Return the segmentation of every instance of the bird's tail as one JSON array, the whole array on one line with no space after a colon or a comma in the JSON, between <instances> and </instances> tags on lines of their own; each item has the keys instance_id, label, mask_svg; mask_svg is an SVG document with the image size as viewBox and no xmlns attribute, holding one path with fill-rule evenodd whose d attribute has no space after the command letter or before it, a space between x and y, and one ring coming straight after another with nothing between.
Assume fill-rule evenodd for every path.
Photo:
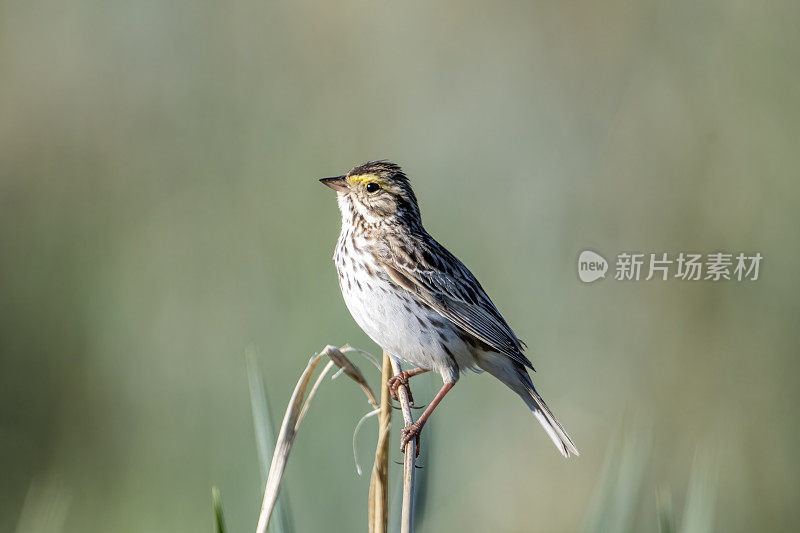
<instances>
[{"instance_id":1,"label":"bird's tail","mask_svg":"<svg viewBox=\"0 0 800 533\"><path fill-rule=\"evenodd\" d=\"M561 453L566 457L573 455L578 456L579 452L571 439L549 408L530 382L528 377L529 386L523 391L518 392Z\"/></svg>"},{"instance_id":2,"label":"bird's tail","mask_svg":"<svg viewBox=\"0 0 800 533\"><path fill-rule=\"evenodd\" d=\"M566 457L573 455L578 456L579 452L571 439L535 389L531 380L524 367L502 355L493 353L484 353L479 359L478 366L498 378L519 395L531 410L560 452Z\"/></svg>"}]
</instances>

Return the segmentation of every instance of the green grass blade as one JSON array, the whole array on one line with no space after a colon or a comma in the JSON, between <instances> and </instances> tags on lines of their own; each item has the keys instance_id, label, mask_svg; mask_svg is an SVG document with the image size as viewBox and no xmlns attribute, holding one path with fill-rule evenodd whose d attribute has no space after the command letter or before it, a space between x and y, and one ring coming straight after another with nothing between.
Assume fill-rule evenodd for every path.
<instances>
[{"instance_id":1,"label":"green grass blade","mask_svg":"<svg viewBox=\"0 0 800 533\"><path fill-rule=\"evenodd\" d=\"M649 466L652 450L652 436L650 431L642 430L638 431L629 431L617 437L608 452L602 473L583 527L583 533L605 533L609 532L622 533L633 531L635 524L645 481L649 471Z\"/></svg>"},{"instance_id":2,"label":"green grass blade","mask_svg":"<svg viewBox=\"0 0 800 533\"><path fill-rule=\"evenodd\" d=\"M247 347L245 354L253 420L261 479L262 490L266 483L267 475L273 454L276 439L268 402L263 383L263 379L256 361L256 350L252 347ZM284 486L278 499L269 528L271 533L294 533L286 487Z\"/></svg>"},{"instance_id":3,"label":"green grass blade","mask_svg":"<svg viewBox=\"0 0 800 533\"><path fill-rule=\"evenodd\" d=\"M670 490L666 487L662 487L656 491L656 507L658 522L658 529L659 533L676 533L677 530L675 522L675 517L671 499Z\"/></svg>"},{"instance_id":4,"label":"green grass blade","mask_svg":"<svg viewBox=\"0 0 800 533\"><path fill-rule=\"evenodd\" d=\"M216 533L225 533L226 529L223 512L223 510L220 493L217 487L212 487L212 503L215 520L215 529Z\"/></svg>"},{"instance_id":5,"label":"green grass blade","mask_svg":"<svg viewBox=\"0 0 800 533\"><path fill-rule=\"evenodd\" d=\"M70 504L70 494L58 477L50 476L44 479L35 478L31 483L24 501L16 528L16 533L37 533L43 531L57 533L63 530Z\"/></svg>"},{"instance_id":6,"label":"green grass blade","mask_svg":"<svg viewBox=\"0 0 800 533\"><path fill-rule=\"evenodd\" d=\"M707 453L700 453L696 456L693 466L682 523L681 533L711 533L714 529L714 523L716 500L716 472L714 459Z\"/></svg>"}]
</instances>

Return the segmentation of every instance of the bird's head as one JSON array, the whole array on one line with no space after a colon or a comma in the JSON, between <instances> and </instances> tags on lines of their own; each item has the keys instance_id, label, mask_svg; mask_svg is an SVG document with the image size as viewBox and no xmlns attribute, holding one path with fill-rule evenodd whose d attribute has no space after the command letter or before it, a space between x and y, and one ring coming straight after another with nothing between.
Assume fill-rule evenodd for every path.
<instances>
[{"instance_id":1,"label":"bird's head","mask_svg":"<svg viewBox=\"0 0 800 533\"><path fill-rule=\"evenodd\" d=\"M349 171L346 175L320 179L321 182L336 191L340 209L346 223L349 217L361 216L367 223L374 225L383 222L400 222L406 227L420 224L420 215L416 197L406 176L398 165L385 161L371 161L358 166Z\"/></svg>"}]
</instances>

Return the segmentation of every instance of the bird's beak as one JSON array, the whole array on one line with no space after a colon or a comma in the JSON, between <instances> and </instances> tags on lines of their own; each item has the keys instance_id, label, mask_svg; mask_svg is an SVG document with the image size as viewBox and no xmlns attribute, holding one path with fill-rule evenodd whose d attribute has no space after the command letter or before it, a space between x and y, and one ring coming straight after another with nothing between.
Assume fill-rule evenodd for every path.
<instances>
[{"instance_id":1,"label":"bird's beak","mask_svg":"<svg viewBox=\"0 0 800 533\"><path fill-rule=\"evenodd\" d=\"M350 191L348 184L344 176L339 176L335 177L323 178L318 180L325 185L338 192L345 193L351 192Z\"/></svg>"}]
</instances>

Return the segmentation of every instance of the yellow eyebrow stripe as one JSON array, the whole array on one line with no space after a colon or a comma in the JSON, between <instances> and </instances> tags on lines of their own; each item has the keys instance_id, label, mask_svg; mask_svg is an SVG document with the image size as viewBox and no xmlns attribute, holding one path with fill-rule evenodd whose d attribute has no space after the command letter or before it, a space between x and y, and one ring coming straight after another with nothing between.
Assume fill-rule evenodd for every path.
<instances>
[{"instance_id":1,"label":"yellow eyebrow stripe","mask_svg":"<svg viewBox=\"0 0 800 533\"><path fill-rule=\"evenodd\" d=\"M352 184L361 184L370 182L374 182L380 185L385 188L388 184L376 176L371 174L362 174L348 177L347 180Z\"/></svg>"}]
</instances>

